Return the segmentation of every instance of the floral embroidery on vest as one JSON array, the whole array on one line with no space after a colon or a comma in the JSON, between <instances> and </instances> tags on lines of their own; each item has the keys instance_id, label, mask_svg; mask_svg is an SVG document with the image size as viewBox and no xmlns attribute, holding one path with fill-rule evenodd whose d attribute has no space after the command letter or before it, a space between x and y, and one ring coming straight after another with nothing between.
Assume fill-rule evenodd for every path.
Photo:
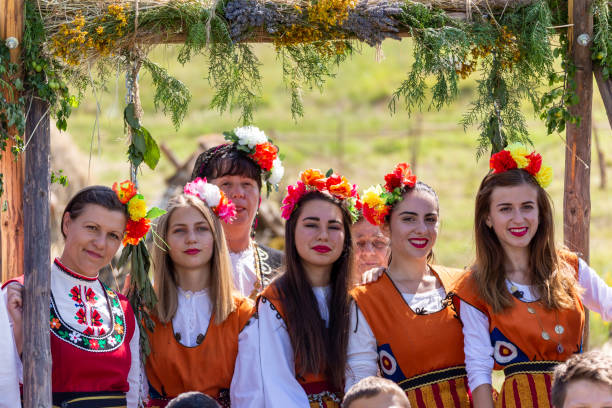
<instances>
[{"instance_id":1,"label":"floral embroidery on vest","mask_svg":"<svg viewBox=\"0 0 612 408\"><path fill-rule=\"evenodd\" d=\"M82 333L72 327L66 322L62 318L58 313L53 294L51 294L50 311L50 329L53 334L64 341L73 345L78 348L86 351L101 352L106 352L115 350L122 344L125 338L126 329L125 324L125 316L117 294L105 285L101 283L105 291L106 299L109 306L112 322L111 329L107 334L104 329L100 329L96 337L92 325L97 327L102 325L102 320L98 311L92 308L89 316L91 323ZM70 292L72 299L76 302L75 306L82 306L76 313L75 320L81 324L87 324L87 317L86 309L81 296L80 288L74 286ZM90 288L86 292L86 301L91 304L95 303L96 299L95 293Z\"/></svg>"}]
</instances>

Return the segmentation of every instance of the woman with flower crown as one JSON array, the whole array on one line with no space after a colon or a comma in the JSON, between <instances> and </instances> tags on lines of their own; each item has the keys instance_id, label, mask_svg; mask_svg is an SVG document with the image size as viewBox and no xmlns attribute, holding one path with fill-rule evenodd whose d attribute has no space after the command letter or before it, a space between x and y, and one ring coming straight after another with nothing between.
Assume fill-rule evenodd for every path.
<instances>
[{"instance_id":1,"label":"woman with flower crown","mask_svg":"<svg viewBox=\"0 0 612 408\"><path fill-rule=\"evenodd\" d=\"M185 186L183 194L174 197L170 200L167 213L160 218L156 230L159 241L153 250L155 289L158 299L157 307L152 316L155 326L154 331L148 333L152 351L146 362L146 371L150 386L151 399L147 407L164 408L171 399L186 391L198 391L213 397L223 406L230 407L230 394L245 397L245 392L259 392L251 380L247 389L234 389L232 381L238 350L250 335L257 336L256 325L245 328L253 313L252 303L236 293L233 285L231 265L221 222L230 223L236 214L235 206L218 187L199 178ZM233 406L249 406L234 401Z\"/></svg>"},{"instance_id":2,"label":"woman with flower crown","mask_svg":"<svg viewBox=\"0 0 612 408\"><path fill-rule=\"evenodd\" d=\"M82 189L70 200L62 215L61 229L65 242L62 254L52 263L50 286L51 295L49 316L52 366L52 398L54 407L93 408L109 406L135 408L140 406L141 394L140 332L132 308L125 297L104 285L98 277L98 270L109 264L123 240L124 245L137 245L147 232L150 221L146 216L146 203L130 181L113 185L113 190L103 186L93 186ZM21 321L20 311L23 280L23 276L8 282L7 295L12 315L19 315L17 320Z\"/></svg>"},{"instance_id":3,"label":"woman with flower crown","mask_svg":"<svg viewBox=\"0 0 612 408\"><path fill-rule=\"evenodd\" d=\"M196 161L192 175L192 180L198 177L207 178L209 182L216 185L234 202L237 212L236 218L231 224L222 223L230 253L233 268L235 288L243 295L254 299L269 283L276 274L281 264L282 256L281 252L257 243L252 237L252 230L261 199L262 183L265 183L267 193L277 188L284 173L284 169L278 154L278 148L270 142L264 132L253 126L245 126L223 134L230 143L214 147L201 154Z\"/></svg>"},{"instance_id":4,"label":"woman with flower crown","mask_svg":"<svg viewBox=\"0 0 612 408\"><path fill-rule=\"evenodd\" d=\"M555 365L582 351L585 318L584 307L600 313L604 320L612 320L612 291L590 267L575 254L555 246L552 203L545 189L552 179L552 167L542 165L542 156L520 144L513 144L492 156L490 160L491 171L483 180L476 195L475 226L476 260L457 286L455 302L460 311L465 339L466 366L475 407L551 407L550 394L551 375ZM505 380L496 402L492 399L491 373L493 369L504 370Z\"/></svg>"},{"instance_id":5,"label":"woman with flower crown","mask_svg":"<svg viewBox=\"0 0 612 408\"><path fill-rule=\"evenodd\" d=\"M346 178L329 172L327 177L318 170L310 169L301 173L299 181L289 187L282 206L282 216L287 220L285 231L285 250L286 270L259 295L257 306L260 339L251 339L259 343L260 375L263 386L264 406L268 408L303 407L339 408L343 389L348 331L349 297L348 292L352 260L351 223L357 218L358 197L355 185L349 184Z\"/></svg>"},{"instance_id":6,"label":"woman with flower crown","mask_svg":"<svg viewBox=\"0 0 612 408\"><path fill-rule=\"evenodd\" d=\"M407 163L399 163L393 172L386 175L384 188L379 185L366 190L362 198L364 217L374 225L380 225L390 238L391 258L388 266L377 281L356 287L351 293L356 305L352 307L345 391L363 378L377 374L394 381L405 391L413 408L440 407L471 407L464 363L463 338L460 324L448 296L463 271L431 264L439 226L439 206L437 194L431 187L417 180Z\"/></svg>"}]
</instances>

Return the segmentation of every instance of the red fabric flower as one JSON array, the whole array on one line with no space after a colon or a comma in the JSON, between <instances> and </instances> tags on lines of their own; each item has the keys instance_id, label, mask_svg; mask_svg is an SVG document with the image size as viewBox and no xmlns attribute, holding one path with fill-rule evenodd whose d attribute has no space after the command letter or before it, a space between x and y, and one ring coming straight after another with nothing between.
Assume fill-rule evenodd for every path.
<instances>
[{"instance_id":1,"label":"red fabric flower","mask_svg":"<svg viewBox=\"0 0 612 408\"><path fill-rule=\"evenodd\" d=\"M89 341L91 349L98 350L100 348L99 345L98 340L90 339Z\"/></svg>"},{"instance_id":2,"label":"red fabric flower","mask_svg":"<svg viewBox=\"0 0 612 408\"><path fill-rule=\"evenodd\" d=\"M384 178L386 183L385 188L387 191L392 192L397 188L401 188L405 186L409 187L413 187L416 183L416 176L412 173L410 169L410 165L406 163L399 163L396 167L392 173L388 173Z\"/></svg>"},{"instance_id":3,"label":"red fabric flower","mask_svg":"<svg viewBox=\"0 0 612 408\"><path fill-rule=\"evenodd\" d=\"M490 169L493 169L495 174L504 172L511 169L517 168L517 163L512 157L511 153L507 150L501 150L501 151L491 156L490 161Z\"/></svg>"},{"instance_id":4,"label":"red fabric flower","mask_svg":"<svg viewBox=\"0 0 612 408\"><path fill-rule=\"evenodd\" d=\"M367 203L363 203L363 214L366 219L369 222L374 225L379 225L383 224L386 217L389 211L388 207L386 206L381 210L379 211L374 208L370 207Z\"/></svg>"},{"instance_id":5,"label":"red fabric flower","mask_svg":"<svg viewBox=\"0 0 612 408\"><path fill-rule=\"evenodd\" d=\"M83 304L79 288L78 286L74 286L70 291L71 299L79 304Z\"/></svg>"},{"instance_id":6,"label":"red fabric flower","mask_svg":"<svg viewBox=\"0 0 612 408\"><path fill-rule=\"evenodd\" d=\"M96 309L92 310L91 315L92 324L97 327L102 326L102 319L100 314Z\"/></svg>"},{"instance_id":7,"label":"red fabric flower","mask_svg":"<svg viewBox=\"0 0 612 408\"><path fill-rule=\"evenodd\" d=\"M86 314L84 309L82 308L80 308L76 313L75 319L76 319L79 324L87 324L86 319Z\"/></svg>"},{"instance_id":8,"label":"red fabric flower","mask_svg":"<svg viewBox=\"0 0 612 408\"><path fill-rule=\"evenodd\" d=\"M326 181L324 174L317 169L308 169L303 171L300 175L300 180L306 185L316 186L321 185L321 182L324 186Z\"/></svg>"},{"instance_id":9,"label":"red fabric flower","mask_svg":"<svg viewBox=\"0 0 612 408\"><path fill-rule=\"evenodd\" d=\"M60 322L58 318L54 318L50 320L50 327L53 329L57 329L61 326Z\"/></svg>"},{"instance_id":10,"label":"red fabric flower","mask_svg":"<svg viewBox=\"0 0 612 408\"><path fill-rule=\"evenodd\" d=\"M294 185L289 185L287 188L287 194L282 203L281 210L281 215L284 219L288 220L295 206L301 197L306 191L306 187L304 183L299 181Z\"/></svg>"},{"instance_id":11,"label":"red fabric flower","mask_svg":"<svg viewBox=\"0 0 612 408\"><path fill-rule=\"evenodd\" d=\"M265 142L255 146L255 153L248 155L265 171L270 171L273 166L273 161L277 158L278 148L269 142Z\"/></svg>"},{"instance_id":12,"label":"red fabric flower","mask_svg":"<svg viewBox=\"0 0 612 408\"><path fill-rule=\"evenodd\" d=\"M83 334L88 335L86 336L91 336L95 334L93 329L92 328L88 326L84 331Z\"/></svg>"},{"instance_id":13,"label":"red fabric flower","mask_svg":"<svg viewBox=\"0 0 612 408\"><path fill-rule=\"evenodd\" d=\"M125 235L123 239L123 245L137 245L141 239L147 234L150 228L150 219L146 218L142 218L138 221L135 221L128 219L126 227L126 231Z\"/></svg>"},{"instance_id":14,"label":"red fabric flower","mask_svg":"<svg viewBox=\"0 0 612 408\"><path fill-rule=\"evenodd\" d=\"M131 181L127 180L120 183L115 182L112 187L112 189L117 195L121 203L127 204L133 196L137 194L137 190L134 184Z\"/></svg>"},{"instance_id":15,"label":"red fabric flower","mask_svg":"<svg viewBox=\"0 0 612 408\"><path fill-rule=\"evenodd\" d=\"M529 164L527 167L523 168L532 175L534 176L540 171L542 164L542 159L541 155L535 152L533 152L527 156L525 157L529 160Z\"/></svg>"},{"instance_id":16,"label":"red fabric flower","mask_svg":"<svg viewBox=\"0 0 612 408\"><path fill-rule=\"evenodd\" d=\"M350 185L345 177L334 174L327 178L326 185L327 189L329 193L340 199L345 199L350 197L353 190L352 186Z\"/></svg>"},{"instance_id":17,"label":"red fabric flower","mask_svg":"<svg viewBox=\"0 0 612 408\"><path fill-rule=\"evenodd\" d=\"M94 304L96 303L97 298L94 291L90 288L88 288L86 292L86 299L88 303L93 305Z\"/></svg>"}]
</instances>

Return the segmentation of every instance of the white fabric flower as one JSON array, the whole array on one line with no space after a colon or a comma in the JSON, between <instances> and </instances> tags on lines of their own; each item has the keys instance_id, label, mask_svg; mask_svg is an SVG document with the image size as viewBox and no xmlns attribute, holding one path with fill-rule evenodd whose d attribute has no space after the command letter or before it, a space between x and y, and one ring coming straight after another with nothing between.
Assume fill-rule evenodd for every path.
<instances>
[{"instance_id":1,"label":"white fabric flower","mask_svg":"<svg viewBox=\"0 0 612 408\"><path fill-rule=\"evenodd\" d=\"M109 337L108 340L109 345L111 346L115 346L117 344L117 340L113 337Z\"/></svg>"},{"instance_id":2,"label":"white fabric flower","mask_svg":"<svg viewBox=\"0 0 612 408\"><path fill-rule=\"evenodd\" d=\"M198 191L200 198L206 202L209 207L215 207L218 205L221 198L221 192L217 186L210 183L202 183L198 185Z\"/></svg>"},{"instance_id":3,"label":"white fabric flower","mask_svg":"<svg viewBox=\"0 0 612 408\"><path fill-rule=\"evenodd\" d=\"M247 126L234 129L234 132L238 138L238 143L241 145L247 145L252 150L256 145L264 143L268 141L267 137L263 131L258 128L254 126Z\"/></svg>"},{"instance_id":4,"label":"white fabric flower","mask_svg":"<svg viewBox=\"0 0 612 408\"><path fill-rule=\"evenodd\" d=\"M71 341L74 343L78 343L81 339L81 335L79 333L75 332L71 332L69 336Z\"/></svg>"},{"instance_id":5,"label":"white fabric flower","mask_svg":"<svg viewBox=\"0 0 612 408\"><path fill-rule=\"evenodd\" d=\"M281 180L284 174L284 168L280 159L276 158L273 162L273 166L271 170L271 173L268 179L268 182L273 185L274 185L278 184Z\"/></svg>"}]
</instances>

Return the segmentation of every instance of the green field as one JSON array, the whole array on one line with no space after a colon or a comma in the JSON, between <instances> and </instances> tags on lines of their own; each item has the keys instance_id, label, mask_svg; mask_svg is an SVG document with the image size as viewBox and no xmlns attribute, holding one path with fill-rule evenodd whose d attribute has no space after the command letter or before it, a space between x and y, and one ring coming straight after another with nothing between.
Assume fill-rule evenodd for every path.
<instances>
[{"instance_id":1,"label":"green field","mask_svg":"<svg viewBox=\"0 0 612 408\"><path fill-rule=\"evenodd\" d=\"M411 62L410 40L399 42L389 40L382 46L386 59L376 63L374 49L366 47L339 68L336 78L329 80L321 94L318 90L304 90L304 117L294 123L289 110L290 100L281 79L281 71L272 45L256 45L255 49L262 62L263 88L254 123L272 137L285 155L285 185L294 181L300 170L308 167L333 168L364 188L382 181L382 175L400 161L414 162L417 176L439 192L441 211L441 230L435 250L438 262L457 267L467 265L473 256L472 219L474 194L488 166L487 160L476 161L477 128L464 129L459 123L477 86L473 77L462 82L459 98L440 112L425 110L410 117L400 109L392 116L387 107L391 95L405 76ZM161 47L152 52L152 59L168 68L171 73L187 84L193 96L189 112L181 128L177 132L162 112L155 112L150 78L145 74L141 79L141 97L145 113L143 123L157 140L165 142L182 161L195 149L199 135L221 132L239 125L237 112L221 114L208 108L213 95L206 77L206 59L199 57L184 67L176 62L177 47ZM108 92L97 96L89 95L70 119L68 130L82 151L89 154L92 145L92 181L107 184L129 176L122 117L125 89L123 75L108 83ZM608 252L612 246L612 214L609 210L610 187L603 191L598 188L600 181L599 166L594 149L592 178L591 265L612 285L612 257ZM558 240L562 242L564 135L546 135L544 127L525 104L532 140L546 162L553 165L556 177L549 189L555 204ZM148 197L159 195L162 181L174 171L163 156L156 172L144 169L141 176L141 188ZM599 95L595 89L593 119L604 152L612 151L611 133ZM592 318L591 343L598 346L607 339L608 326L597 317ZM94 130L97 100L100 106L99 129ZM605 153L608 167L612 164L612 153ZM282 196L277 194L270 198L279 203Z\"/></svg>"}]
</instances>

